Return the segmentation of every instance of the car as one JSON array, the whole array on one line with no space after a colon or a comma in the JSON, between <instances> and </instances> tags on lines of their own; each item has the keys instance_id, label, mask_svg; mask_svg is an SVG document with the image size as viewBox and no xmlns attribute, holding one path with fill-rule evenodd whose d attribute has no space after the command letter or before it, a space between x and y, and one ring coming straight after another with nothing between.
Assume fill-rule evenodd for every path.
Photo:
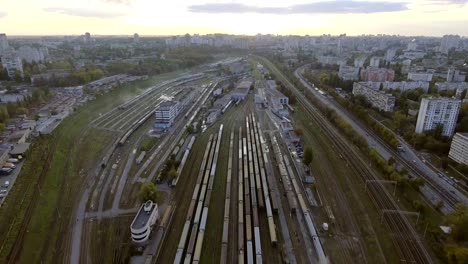
<instances>
[{"instance_id":1,"label":"car","mask_svg":"<svg viewBox=\"0 0 468 264\"><path fill-rule=\"evenodd\" d=\"M413 160L413 163L416 163L416 160Z\"/></svg>"},{"instance_id":2,"label":"car","mask_svg":"<svg viewBox=\"0 0 468 264\"><path fill-rule=\"evenodd\" d=\"M8 188L10 184L10 182L8 181L4 181L6 182L2 185L7 188Z\"/></svg>"},{"instance_id":3,"label":"car","mask_svg":"<svg viewBox=\"0 0 468 264\"><path fill-rule=\"evenodd\" d=\"M0 198L2 198L6 197L6 193L0 193Z\"/></svg>"},{"instance_id":4,"label":"car","mask_svg":"<svg viewBox=\"0 0 468 264\"><path fill-rule=\"evenodd\" d=\"M0 169L0 175L8 175L14 170L10 168L6 168L4 167Z\"/></svg>"},{"instance_id":5,"label":"car","mask_svg":"<svg viewBox=\"0 0 468 264\"><path fill-rule=\"evenodd\" d=\"M0 192L0 194L5 193L7 193L7 189L1 189Z\"/></svg>"}]
</instances>

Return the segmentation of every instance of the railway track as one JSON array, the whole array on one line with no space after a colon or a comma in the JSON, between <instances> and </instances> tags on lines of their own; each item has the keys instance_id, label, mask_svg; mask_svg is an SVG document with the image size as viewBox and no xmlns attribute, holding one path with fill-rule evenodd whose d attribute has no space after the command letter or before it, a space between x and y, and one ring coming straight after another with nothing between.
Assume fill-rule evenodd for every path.
<instances>
[{"instance_id":1,"label":"railway track","mask_svg":"<svg viewBox=\"0 0 468 264\"><path fill-rule=\"evenodd\" d=\"M28 228L27 228L29 224L32 217L33 212L39 200L34 198L30 200L20 228L19 227L19 232L17 237L10 252L8 259L8 264L17 263L21 252L24 241ZM37 197L41 195L40 187L43 183L50 167L55 151L56 142L60 141L58 139L53 142L55 142L53 146L48 146L47 151L47 157L45 162L41 170L37 185L32 196L33 197Z\"/></svg>"},{"instance_id":2,"label":"railway track","mask_svg":"<svg viewBox=\"0 0 468 264\"><path fill-rule=\"evenodd\" d=\"M426 249L412 225L396 203L385 187L378 181L379 179L370 171L365 162L360 156L336 130L310 103L299 96L297 96L299 102L304 108L313 120L322 127L333 144L335 148L343 154L349 162L352 170L361 177L362 181L366 184L370 181L374 182L368 186L369 194L376 208L381 211L382 218L385 222L387 226L393 233L392 237L394 244L397 249L400 256L401 260L410 263L432 263L432 259Z\"/></svg>"},{"instance_id":3,"label":"railway track","mask_svg":"<svg viewBox=\"0 0 468 264\"><path fill-rule=\"evenodd\" d=\"M371 136L375 140L389 153L411 173L419 178L424 179L427 184L442 198L447 205L453 209L460 201L451 193L434 180L431 176L427 175L419 170L412 164L402 157L400 155L397 150L392 147L379 136L375 134L375 132L369 128L360 121L355 118L350 113L349 118L351 119L363 130ZM303 75L299 75L302 82L307 84L306 86L309 93L313 94L310 87L308 85L308 81L304 79ZM348 112L349 111L338 103L333 104L338 108L344 112Z\"/></svg>"},{"instance_id":4,"label":"railway track","mask_svg":"<svg viewBox=\"0 0 468 264\"><path fill-rule=\"evenodd\" d=\"M369 186L369 195L377 209L381 211L382 220L385 220L386 226L393 232L392 236L392 240L397 250L402 262L411 263L433 263L431 257L419 237L414 228L387 190L378 180L379 180L366 165L366 163L359 154L343 137L308 100L304 98L300 91L295 87L277 70L291 91L296 97L299 103L306 111L309 116L326 132L325 135L329 137L335 148L342 153L349 162L351 169L358 175L365 184L370 180L375 182Z\"/></svg>"}]
</instances>

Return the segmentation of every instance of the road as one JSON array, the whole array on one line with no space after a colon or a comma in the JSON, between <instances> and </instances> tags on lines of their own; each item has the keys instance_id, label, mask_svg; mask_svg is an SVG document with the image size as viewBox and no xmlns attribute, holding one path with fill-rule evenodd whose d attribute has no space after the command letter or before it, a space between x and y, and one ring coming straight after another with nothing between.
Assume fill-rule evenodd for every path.
<instances>
[{"instance_id":1,"label":"road","mask_svg":"<svg viewBox=\"0 0 468 264\"><path fill-rule=\"evenodd\" d=\"M318 99L329 107L333 109L361 135L367 140L369 146L375 149L379 152L380 155L387 159L393 156L382 143L380 138L375 134L367 129L364 124L354 118L348 111L343 108L334 100L328 97L326 97L320 94L306 81L302 75L305 69L309 65L304 65L295 70L294 74L309 91ZM414 166L418 171L431 178L439 186L456 197L457 200L465 204L468 204L468 197L465 195L456 188L442 178L418 157L416 153L405 141L400 138L400 142L404 149L404 152L398 154L411 166Z\"/></svg>"}]
</instances>

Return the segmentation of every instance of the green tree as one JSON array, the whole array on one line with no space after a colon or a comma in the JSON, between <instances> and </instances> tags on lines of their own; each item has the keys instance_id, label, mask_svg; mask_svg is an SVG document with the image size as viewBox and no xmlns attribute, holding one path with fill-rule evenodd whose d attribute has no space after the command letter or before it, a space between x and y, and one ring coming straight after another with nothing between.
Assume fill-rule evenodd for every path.
<instances>
[{"instance_id":1,"label":"green tree","mask_svg":"<svg viewBox=\"0 0 468 264\"><path fill-rule=\"evenodd\" d=\"M10 80L10 78L8 74L8 72L5 67L4 69L1 64L0 66L0 80Z\"/></svg>"},{"instance_id":2,"label":"green tree","mask_svg":"<svg viewBox=\"0 0 468 264\"><path fill-rule=\"evenodd\" d=\"M168 173L168 178L171 180L175 179L178 175L178 174L175 168L173 166L172 168Z\"/></svg>"},{"instance_id":3,"label":"green tree","mask_svg":"<svg viewBox=\"0 0 468 264\"><path fill-rule=\"evenodd\" d=\"M153 182L143 183L138 194L139 199L141 202L145 202L149 200L155 202L157 198L157 191L156 187Z\"/></svg>"},{"instance_id":4,"label":"green tree","mask_svg":"<svg viewBox=\"0 0 468 264\"><path fill-rule=\"evenodd\" d=\"M446 256L449 264L464 264L468 263L468 248L463 246L453 245L449 245L445 247Z\"/></svg>"},{"instance_id":5,"label":"green tree","mask_svg":"<svg viewBox=\"0 0 468 264\"><path fill-rule=\"evenodd\" d=\"M21 115L27 115L28 113L28 109L24 107L19 107L18 109L17 107L16 114Z\"/></svg>"},{"instance_id":6,"label":"green tree","mask_svg":"<svg viewBox=\"0 0 468 264\"><path fill-rule=\"evenodd\" d=\"M303 160L304 164L308 165L312 162L313 158L313 151L311 147L306 147L304 153Z\"/></svg>"},{"instance_id":7,"label":"green tree","mask_svg":"<svg viewBox=\"0 0 468 264\"><path fill-rule=\"evenodd\" d=\"M457 204L455 211L447 216L446 219L447 223L452 227L452 231L451 234L454 240L458 242L467 242L468 240L468 208L467 206L463 204L459 204L458 206Z\"/></svg>"},{"instance_id":8,"label":"green tree","mask_svg":"<svg viewBox=\"0 0 468 264\"><path fill-rule=\"evenodd\" d=\"M295 128L294 131L295 134L300 137L304 134L304 132L302 128L298 127L299 128Z\"/></svg>"},{"instance_id":9,"label":"green tree","mask_svg":"<svg viewBox=\"0 0 468 264\"><path fill-rule=\"evenodd\" d=\"M463 90L460 96L460 98L461 100L465 99L466 96L468 91L466 88L465 90Z\"/></svg>"}]
</instances>

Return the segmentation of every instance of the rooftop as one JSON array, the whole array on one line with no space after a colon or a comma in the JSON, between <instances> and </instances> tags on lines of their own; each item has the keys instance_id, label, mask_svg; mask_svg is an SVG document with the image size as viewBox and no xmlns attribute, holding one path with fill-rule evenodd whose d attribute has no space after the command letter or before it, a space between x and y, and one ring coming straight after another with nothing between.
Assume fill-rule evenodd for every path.
<instances>
[{"instance_id":1,"label":"rooftop","mask_svg":"<svg viewBox=\"0 0 468 264\"><path fill-rule=\"evenodd\" d=\"M19 143L15 145L14 144L12 151L11 149L10 154L15 155L21 155L25 153L29 148L30 147L30 143Z\"/></svg>"},{"instance_id":2,"label":"rooftop","mask_svg":"<svg viewBox=\"0 0 468 264\"><path fill-rule=\"evenodd\" d=\"M131 228L134 229L138 229L144 227L147 223L150 218L150 217L154 210L157 210L157 204L150 201L145 202L147 203L142 204L137 214L132 223Z\"/></svg>"}]
</instances>

